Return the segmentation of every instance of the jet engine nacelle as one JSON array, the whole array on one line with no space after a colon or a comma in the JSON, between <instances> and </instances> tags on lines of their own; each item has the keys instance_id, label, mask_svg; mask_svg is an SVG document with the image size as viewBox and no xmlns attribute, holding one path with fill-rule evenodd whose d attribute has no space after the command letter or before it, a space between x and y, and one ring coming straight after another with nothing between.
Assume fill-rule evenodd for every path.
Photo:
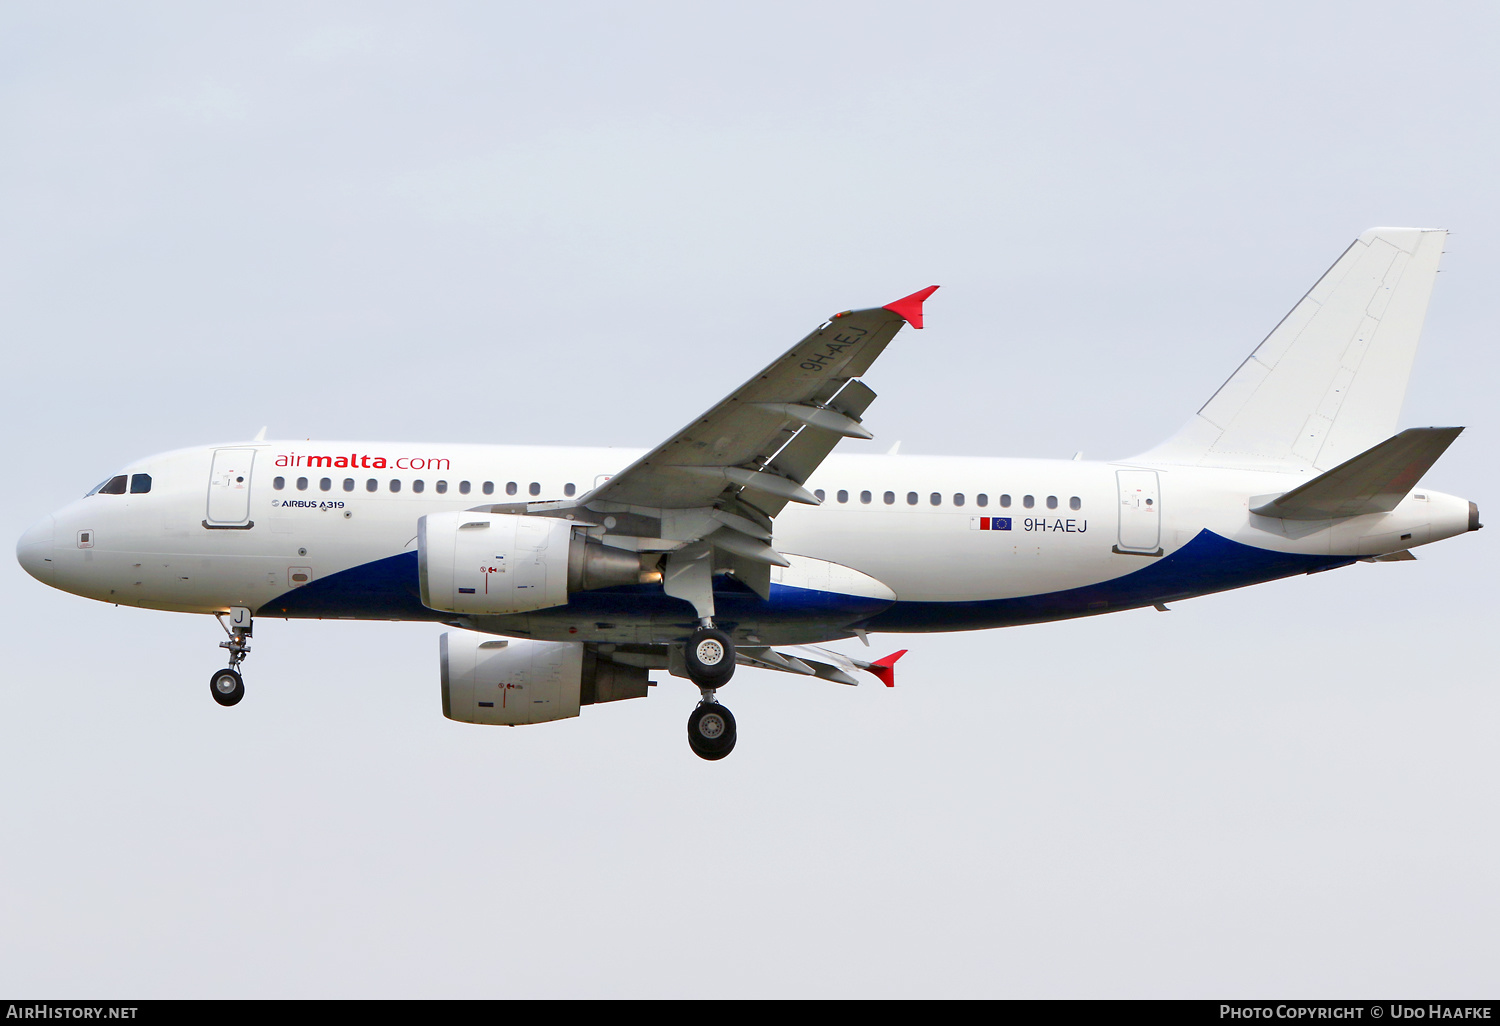
<instances>
[{"instance_id":1,"label":"jet engine nacelle","mask_svg":"<svg viewBox=\"0 0 1500 1026\"><path fill-rule=\"evenodd\" d=\"M422 516L417 524L421 602L430 609L464 614L503 615L566 605L569 592L639 582L642 562L637 554L600 545L575 535L572 521L550 517L468 512L451 512Z\"/></svg>"},{"instance_id":2,"label":"jet engine nacelle","mask_svg":"<svg viewBox=\"0 0 1500 1026\"><path fill-rule=\"evenodd\" d=\"M467 723L515 725L543 722L579 716L581 706L647 695L647 669L615 664L587 649L582 643L507 639L469 632L446 632L440 638L443 715L451 719Z\"/></svg>"}]
</instances>

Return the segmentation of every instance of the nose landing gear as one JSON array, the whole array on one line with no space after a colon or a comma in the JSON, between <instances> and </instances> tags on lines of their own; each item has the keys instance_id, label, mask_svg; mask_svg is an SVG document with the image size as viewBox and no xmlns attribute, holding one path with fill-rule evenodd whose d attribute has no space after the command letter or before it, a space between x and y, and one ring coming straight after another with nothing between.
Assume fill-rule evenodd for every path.
<instances>
[{"instance_id":1,"label":"nose landing gear","mask_svg":"<svg viewBox=\"0 0 1500 1026\"><path fill-rule=\"evenodd\" d=\"M234 706L244 697L245 689L241 675L235 669L227 668L218 671L213 674L210 685L211 693L215 701L222 706Z\"/></svg>"},{"instance_id":2,"label":"nose landing gear","mask_svg":"<svg viewBox=\"0 0 1500 1026\"><path fill-rule=\"evenodd\" d=\"M238 606L230 608L228 624L224 619L224 614L214 614L229 636L228 640L220 643L219 647L228 650L230 666L212 674L210 682L211 695L218 704L226 707L235 705L243 699L245 692L243 680L238 668L250 651L247 641L253 634L253 624L250 609Z\"/></svg>"}]
</instances>

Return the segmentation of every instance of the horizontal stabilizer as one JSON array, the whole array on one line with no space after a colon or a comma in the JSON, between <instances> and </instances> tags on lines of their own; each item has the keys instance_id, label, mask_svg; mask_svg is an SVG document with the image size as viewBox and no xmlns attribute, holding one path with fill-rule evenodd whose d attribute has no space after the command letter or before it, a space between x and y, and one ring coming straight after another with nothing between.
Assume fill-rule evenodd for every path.
<instances>
[{"instance_id":1,"label":"horizontal stabilizer","mask_svg":"<svg viewBox=\"0 0 1500 1026\"><path fill-rule=\"evenodd\" d=\"M1462 431L1463 427L1429 427L1407 429L1275 499L1252 508L1251 512L1262 516L1293 520L1322 520L1392 511L1399 504Z\"/></svg>"}]
</instances>

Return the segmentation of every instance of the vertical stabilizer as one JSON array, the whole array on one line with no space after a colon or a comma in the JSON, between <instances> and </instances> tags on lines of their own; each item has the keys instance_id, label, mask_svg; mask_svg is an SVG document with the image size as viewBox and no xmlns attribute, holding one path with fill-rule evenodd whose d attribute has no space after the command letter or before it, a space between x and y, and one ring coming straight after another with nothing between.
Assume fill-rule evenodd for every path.
<instances>
[{"instance_id":1,"label":"vertical stabilizer","mask_svg":"<svg viewBox=\"0 0 1500 1026\"><path fill-rule=\"evenodd\" d=\"M1293 471L1329 470L1394 435L1446 234L1444 230L1375 227L1361 235L1186 425L1168 441L1138 458L1146 462Z\"/></svg>"}]
</instances>

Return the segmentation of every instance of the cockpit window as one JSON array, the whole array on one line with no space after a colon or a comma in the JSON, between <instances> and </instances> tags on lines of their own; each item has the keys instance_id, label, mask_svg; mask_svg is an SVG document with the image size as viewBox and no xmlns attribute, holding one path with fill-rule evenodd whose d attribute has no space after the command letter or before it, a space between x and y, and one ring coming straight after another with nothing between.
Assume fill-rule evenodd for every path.
<instances>
[{"instance_id":1,"label":"cockpit window","mask_svg":"<svg viewBox=\"0 0 1500 1026\"><path fill-rule=\"evenodd\" d=\"M131 494L141 494L150 492L152 481L150 474L138 473L131 476L130 485L130 490Z\"/></svg>"},{"instance_id":2,"label":"cockpit window","mask_svg":"<svg viewBox=\"0 0 1500 1026\"><path fill-rule=\"evenodd\" d=\"M125 494L127 479L125 475L118 475L104 481L89 492L86 497L96 494Z\"/></svg>"}]
</instances>

